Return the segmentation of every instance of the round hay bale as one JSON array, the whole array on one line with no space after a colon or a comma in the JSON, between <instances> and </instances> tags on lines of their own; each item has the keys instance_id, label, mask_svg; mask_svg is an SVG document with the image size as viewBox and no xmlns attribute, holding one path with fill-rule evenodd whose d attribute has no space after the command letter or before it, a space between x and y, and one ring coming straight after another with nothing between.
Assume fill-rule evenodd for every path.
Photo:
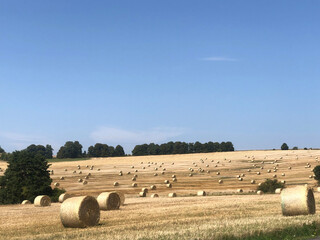
<instances>
[{"instance_id":1,"label":"round hay bale","mask_svg":"<svg viewBox=\"0 0 320 240\"><path fill-rule=\"evenodd\" d=\"M171 183L167 183L169 184L166 184L167 189L168 188L172 188L172 184Z\"/></svg>"},{"instance_id":2,"label":"round hay bale","mask_svg":"<svg viewBox=\"0 0 320 240\"><path fill-rule=\"evenodd\" d=\"M91 173L88 173L87 176L91 176Z\"/></svg>"},{"instance_id":3,"label":"round hay bale","mask_svg":"<svg viewBox=\"0 0 320 240\"><path fill-rule=\"evenodd\" d=\"M82 182L83 181L80 177L80 179L78 179L78 182Z\"/></svg>"},{"instance_id":4,"label":"round hay bale","mask_svg":"<svg viewBox=\"0 0 320 240\"><path fill-rule=\"evenodd\" d=\"M239 177L241 178L238 178L239 181L243 181L243 178Z\"/></svg>"},{"instance_id":5,"label":"round hay bale","mask_svg":"<svg viewBox=\"0 0 320 240\"><path fill-rule=\"evenodd\" d=\"M271 169L268 169L267 172L270 173L271 173Z\"/></svg>"},{"instance_id":6,"label":"round hay bale","mask_svg":"<svg viewBox=\"0 0 320 240\"><path fill-rule=\"evenodd\" d=\"M277 178L277 175L275 174L274 173L273 178Z\"/></svg>"},{"instance_id":7,"label":"round hay bale","mask_svg":"<svg viewBox=\"0 0 320 240\"><path fill-rule=\"evenodd\" d=\"M317 192L320 192L320 187L317 187Z\"/></svg>"},{"instance_id":8,"label":"round hay bale","mask_svg":"<svg viewBox=\"0 0 320 240\"><path fill-rule=\"evenodd\" d=\"M285 173L280 174L283 176L285 176Z\"/></svg>"},{"instance_id":9,"label":"round hay bale","mask_svg":"<svg viewBox=\"0 0 320 240\"><path fill-rule=\"evenodd\" d=\"M59 202L62 203L67 199L72 197L72 195L68 193L64 193L60 195L59 198Z\"/></svg>"},{"instance_id":10,"label":"round hay bale","mask_svg":"<svg viewBox=\"0 0 320 240\"><path fill-rule=\"evenodd\" d=\"M257 171L257 175L260 175L262 173L258 172Z\"/></svg>"},{"instance_id":11,"label":"round hay bale","mask_svg":"<svg viewBox=\"0 0 320 240\"><path fill-rule=\"evenodd\" d=\"M156 190L156 186L155 185L151 185L150 189L152 190Z\"/></svg>"},{"instance_id":12,"label":"round hay bale","mask_svg":"<svg viewBox=\"0 0 320 240\"><path fill-rule=\"evenodd\" d=\"M248 169L247 172L251 172L251 169Z\"/></svg>"},{"instance_id":13,"label":"round hay bale","mask_svg":"<svg viewBox=\"0 0 320 240\"><path fill-rule=\"evenodd\" d=\"M131 187L132 186L133 187L137 187L137 183L132 183Z\"/></svg>"},{"instance_id":14,"label":"round hay bale","mask_svg":"<svg viewBox=\"0 0 320 240\"><path fill-rule=\"evenodd\" d=\"M205 191L198 191L197 194L199 196L206 196L207 195Z\"/></svg>"},{"instance_id":15,"label":"round hay bale","mask_svg":"<svg viewBox=\"0 0 320 240\"><path fill-rule=\"evenodd\" d=\"M291 188L286 188L281 191L281 200L282 214L285 216L306 215L309 214L313 214L316 212L315 201L312 189L310 188L306 185L302 186L298 186Z\"/></svg>"},{"instance_id":16,"label":"round hay bale","mask_svg":"<svg viewBox=\"0 0 320 240\"><path fill-rule=\"evenodd\" d=\"M82 174L82 171L79 171L79 174Z\"/></svg>"},{"instance_id":17,"label":"round hay bale","mask_svg":"<svg viewBox=\"0 0 320 240\"><path fill-rule=\"evenodd\" d=\"M136 178L134 177L133 176L132 181L136 181Z\"/></svg>"},{"instance_id":18,"label":"round hay bale","mask_svg":"<svg viewBox=\"0 0 320 240\"><path fill-rule=\"evenodd\" d=\"M289 170L293 169L291 168L293 167L288 167Z\"/></svg>"},{"instance_id":19,"label":"round hay bale","mask_svg":"<svg viewBox=\"0 0 320 240\"><path fill-rule=\"evenodd\" d=\"M238 194L239 193L243 193L243 190L241 189L237 189Z\"/></svg>"},{"instance_id":20,"label":"round hay bale","mask_svg":"<svg viewBox=\"0 0 320 240\"><path fill-rule=\"evenodd\" d=\"M220 180L218 181L220 185L221 184L223 183L223 180Z\"/></svg>"},{"instance_id":21,"label":"round hay bale","mask_svg":"<svg viewBox=\"0 0 320 240\"><path fill-rule=\"evenodd\" d=\"M119 176L123 176L123 173L119 173Z\"/></svg>"},{"instance_id":22,"label":"round hay bale","mask_svg":"<svg viewBox=\"0 0 320 240\"><path fill-rule=\"evenodd\" d=\"M139 195L139 197L146 197L146 192L140 192Z\"/></svg>"},{"instance_id":23,"label":"round hay bale","mask_svg":"<svg viewBox=\"0 0 320 240\"><path fill-rule=\"evenodd\" d=\"M217 172L216 175L220 175L220 172Z\"/></svg>"},{"instance_id":24,"label":"round hay bale","mask_svg":"<svg viewBox=\"0 0 320 240\"><path fill-rule=\"evenodd\" d=\"M64 171L67 171L67 169L64 169Z\"/></svg>"},{"instance_id":25,"label":"round hay bale","mask_svg":"<svg viewBox=\"0 0 320 240\"><path fill-rule=\"evenodd\" d=\"M142 188L142 192L148 193L148 189L146 188Z\"/></svg>"},{"instance_id":26,"label":"round hay bale","mask_svg":"<svg viewBox=\"0 0 320 240\"><path fill-rule=\"evenodd\" d=\"M190 172L189 177L192 177L194 175L191 173Z\"/></svg>"},{"instance_id":27,"label":"round hay bale","mask_svg":"<svg viewBox=\"0 0 320 240\"><path fill-rule=\"evenodd\" d=\"M137 168L135 171L136 172L138 172Z\"/></svg>"},{"instance_id":28,"label":"round hay bale","mask_svg":"<svg viewBox=\"0 0 320 240\"><path fill-rule=\"evenodd\" d=\"M280 194L282 190L282 188L278 188L275 190L275 194Z\"/></svg>"},{"instance_id":29,"label":"round hay bale","mask_svg":"<svg viewBox=\"0 0 320 240\"><path fill-rule=\"evenodd\" d=\"M60 218L62 223L64 227L79 228L89 227L97 225L100 219L100 212L99 205L97 201L94 197L90 196L81 196L79 197L75 197L67 199L61 204L60 211Z\"/></svg>"},{"instance_id":30,"label":"round hay bale","mask_svg":"<svg viewBox=\"0 0 320 240\"><path fill-rule=\"evenodd\" d=\"M152 193L151 198L158 198L160 196L157 194L153 194Z\"/></svg>"},{"instance_id":31,"label":"round hay bale","mask_svg":"<svg viewBox=\"0 0 320 240\"><path fill-rule=\"evenodd\" d=\"M119 209L121 202L120 203L120 198L118 194L119 193L113 192L102 192L97 198L97 199L99 206L100 210L114 210Z\"/></svg>"},{"instance_id":32,"label":"round hay bale","mask_svg":"<svg viewBox=\"0 0 320 240\"><path fill-rule=\"evenodd\" d=\"M175 193L170 193L169 192L168 197L174 198L172 197L177 197L177 194Z\"/></svg>"},{"instance_id":33,"label":"round hay bale","mask_svg":"<svg viewBox=\"0 0 320 240\"><path fill-rule=\"evenodd\" d=\"M260 190L258 190L257 193L257 195L262 195L264 193Z\"/></svg>"},{"instance_id":34,"label":"round hay bale","mask_svg":"<svg viewBox=\"0 0 320 240\"><path fill-rule=\"evenodd\" d=\"M49 206L51 205L51 201L50 197L49 197L46 195L39 195L41 196L37 196L34 201L34 206L38 207L42 207Z\"/></svg>"},{"instance_id":35,"label":"round hay bale","mask_svg":"<svg viewBox=\"0 0 320 240\"><path fill-rule=\"evenodd\" d=\"M62 177L60 177L60 180L64 180L65 179L62 175Z\"/></svg>"},{"instance_id":36,"label":"round hay bale","mask_svg":"<svg viewBox=\"0 0 320 240\"><path fill-rule=\"evenodd\" d=\"M172 175L172 178L176 178L176 175Z\"/></svg>"},{"instance_id":37,"label":"round hay bale","mask_svg":"<svg viewBox=\"0 0 320 240\"><path fill-rule=\"evenodd\" d=\"M165 180L164 183L167 184L169 183L169 180Z\"/></svg>"},{"instance_id":38,"label":"round hay bale","mask_svg":"<svg viewBox=\"0 0 320 240\"><path fill-rule=\"evenodd\" d=\"M89 176L85 176L86 181L88 178L89 180Z\"/></svg>"},{"instance_id":39,"label":"round hay bale","mask_svg":"<svg viewBox=\"0 0 320 240\"><path fill-rule=\"evenodd\" d=\"M175 178L172 179L173 182L177 182L177 179Z\"/></svg>"},{"instance_id":40,"label":"round hay bale","mask_svg":"<svg viewBox=\"0 0 320 240\"><path fill-rule=\"evenodd\" d=\"M23 200L21 204L23 205L30 204L32 203L28 200Z\"/></svg>"},{"instance_id":41,"label":"round hay bale","mask_svg":"<svg viewBox=\"0 0 320 240\"><path fill-rule=\"evenodd\" d=\"M85 179L82 184L85 185L88 183Z\"/></svg>"},{"instance_id":42,"label":"round hay bale","mask_svg":"<svg viewBox=\"0 0 320 240\"><path fill-rule=\"evenodd\" d=\"M61 185L57 182L55 183L54 184L55 187L59 187Z\"/></svg>"},{"instance_id":43,"label":"round hay bale","mask_svg":"<svg viewBox=\"0 0 320 240\"><path fill-rule=\"evenodd\" d=\"M117 191L114 193L117 193L120 199L120 205L124 205L125 201L125 194L123 192L119 192Z\"/></svg>"},{"instance_id":44,"label":"round hay bale","mask_svg":"<svg viewBox=\"0 0 320 240\"><path fill-rule=\"evenodd\" d=\"M156 174L155 172L154 176L158 176L157 172Z\"/></svg>"},{"instance_id":45,"label":"round hay bale","mask_svg":"<svg viewBox=\"0 0 320 240\"><path fill-rule=\"evenodd\" d=\"M128 173L127 171L127 175L130 175L131 174L130 170Z\"/></svg>"},{"instance_id":46,"label":"round hay bale","mask_svg":"<svg viewBox=\"0 0 320 240\"><path fill-rule=\"evenodd\" d=\"M284 180L282 180L281 183L285 184L287 182Z\"/></svg>"},{"instance_id":47,"label":"round hay bale","mask_svg":"<svg viewBox=\"0 0 320 240\"><path fill-rule=\"evenodd\" d=\"M163 171L160 173L163 175L166 173Z\"/></svg>"},{"instance_id":48,"label":"round hay bale","mask_svg":"<svg viewBox=\"0 0 320 240\"><path fill-rule=\"evenodd\" d=\"M119 186L119 183L118 182L114 182L113 186L114 185L115 186Z\"/></svg>"},{"instance_id":49,"label":"round hay bale","mask_svg":"<svg viewBox=\"0 0 320 240\"><path fill-rule=\"evenodd\" d=\"M255 184L257 182L255 180L251 180L251 184Z\"/></svg>"}]
</instances>

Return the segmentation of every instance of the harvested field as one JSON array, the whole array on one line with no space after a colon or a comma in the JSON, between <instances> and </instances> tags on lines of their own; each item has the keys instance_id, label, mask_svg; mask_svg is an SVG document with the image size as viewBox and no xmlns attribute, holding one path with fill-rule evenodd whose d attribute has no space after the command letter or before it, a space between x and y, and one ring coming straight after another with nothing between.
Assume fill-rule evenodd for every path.
<instances>
[{"instance_id":1,"label":"harvested field","mask_svg":"<svg viewBox=\"0 0 320 240\"><path fill-rule=\"evenodd\" d=\"M53 182L59 182L61 187L74 195L87 195L98 196L101 192L110 191L120 191L126 193L126 203L116 211L101 211L100 223L97 227L82 229L65 229L61 224L59 215L60 203L54 203L49 207L37 208L32 205L14 205L0 206L0 239L123 239L154 239L158 238L167 239L218 239L231 234L237 237L247 236L257 231L267 232L291 226L300 226L304 223L319 221L319 213L312 215L288 217L282 216L279 194L268 194L258 195L253 192L262 181L273 176L274 172L268 173L267 169L273 169L278 163L278 180L285 180L287 186L307 183L315 187L316 181L309 177L313 168L320 163L315 157L320 156L320 150L291 150L287 151L242 151L227 153L213 153L178 155L111 158L92 159L83 161L63 162L53 163L51 167L54 171ZM91 173L87 186L77 182L79 175L83 177L87 175ZM139 193L143 187L149 188L146 198L139 198ZM119 171L127 172L132 170L131 165L139 171L128 175L119 176ZM137 174L136 182L138 187L132 188L132 174ZM319 209L319 203L320 193L315 192L316 208ZM199 190L206 191L208 196L196 196ZM173 188L167 188L164 182L168 178ZM163 168L167 168L164 175L153 176L157 172L161 173ZM171 192L177 193L177 198L171 198L167 196ZM237 175L244 174L243 181L238 181ZM193 177L189 177L190 168L194 169ZM159 198L150 198L151 194L159 194ZM77 165L81 166L82 175L78 173ZM171 181L172 174L176 176L177 182ZM156 185L156 190L150 190L151 185ZM84 166L94 165L93 170ZM119 182L119 186L112 185L115 181ZM5 163L1 162L0 167L5 168ZM235 193L241 188L244 193ZM65 176L65 180L60 181L61 176ZM305 168L308 162L312 167ZM219 179L223 179L223 183L219 184ZM251 184L251 180L255 180L255 184ZM254 162L250 161L254 155ZM206 171L201 172L200 168ZM285 176L280 175L285 172ZM219 171L220 175L215 174ZM261 174L257 175L258 170Z\"/></svg>"}]
</instances>

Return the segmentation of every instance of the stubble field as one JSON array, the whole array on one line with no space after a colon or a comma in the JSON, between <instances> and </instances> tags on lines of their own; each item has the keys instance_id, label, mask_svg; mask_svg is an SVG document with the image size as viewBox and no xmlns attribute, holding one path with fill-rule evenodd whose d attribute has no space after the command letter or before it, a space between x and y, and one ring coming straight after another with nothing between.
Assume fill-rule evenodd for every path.
<instances>
[{"instance_id":1,"label":"stubble field","mask_svg":"<svg viewBox=\"0 0 320 240\"><path fill-rule=\"evenodd\" d=\"M89 195L96 196L103 191L123 191L126 195L126 202L119 210L111 211L101 211L100 224L95 227L83 229L66 229L61 224L59 216L60 203L54 203L49 207L38 208L31 205L14 205L0 206L0 239L219 239L231 237L242 238L260 232L266 233L292 226L301 226L319 220L319 214L305 216L283 217L281 213L280 195L274 194L257 195L254 193L259 183L276 174L279 181L285 180L287 187L300 184L308 184L315 187L317 182L308 176L313 175L311 171L318 163L320 156L320 150L289 150L287 151L242 151L223 153L212 153L177 155L112 158L100 158L74 162L60 162L52 163L50 170L54 171L52 178L54 183L59 181L60 187L75 195ZM138 194L143 187L150 188L146 198L139 198ZM87 185L78 182L79 177L83 179L90 173ZM196 196L198 190L205 190L209 196ZM172 188L166 188L164 180L169 180L172 184ZM318 209L320 194L315 192L316 204ZM177 198L168 198L170 192L176 192ZM239 181L235 176L245 174L243 181ZM152 193L158 193L160 198L149 198ZM176 175L177 182L172 182L172 175ZM156 185L157 190L150 190L151 185ZM119 182L119 187L112 186L115 181ZM133 174L137 175L136 181L132 181ZM138 187L131 187L133 182L137 183ZM243 194L236 193L241 187ZM0 167L5 168L5 163L1 162ZM119 176L119 171L123 171L123 176ZM223 184L219 184L218 180L223 180ZM255 184L251 184L251 180L256 180ZM308 162L312 167L306 168ZM274 173L274 167L279 169ZM200 173L199 168L205 170ZM79 170L76 165L81 165ZM93 170L89 169L93 165ZM59 179L64 176L64 180Z\"/></svg>"}]
</instances>

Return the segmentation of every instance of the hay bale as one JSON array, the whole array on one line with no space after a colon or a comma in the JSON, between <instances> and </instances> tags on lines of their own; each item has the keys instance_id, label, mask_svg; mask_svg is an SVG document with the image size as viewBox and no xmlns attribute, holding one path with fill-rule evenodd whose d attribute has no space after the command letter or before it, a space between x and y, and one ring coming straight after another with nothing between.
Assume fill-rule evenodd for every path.
<instances>
[{"instance_id":1,"label":"hay bale","mask_svg":"<svg viewBox=\"0 0 320 240\"><path fill-rule=\"evenodd\" d=\"M148 193L148 189L146 188L142 188L142 192Z\"/></svg>"},{"instance_id":2,"label":"hay bale","mask_svg":"<svg viewBox=\"0 0 320 240\"><path fill-rule=\"evenodd\" d=\"M243 190L241 189L237 189L238 194L239 193L243 193Z\"/></svg>"},{"instance_id":3,"label":"hay bale","mask_svg":"<svg viewBox=\"0 0 320 240\"><path fill-rule=\"evenodd\" d=\"M62 175L62 177L60 177L60 180L64 180L65 179Z\"/></svg>"},{"instance_id":4,"label":"hay bale","mask_svg":"<svg viewBox=\"0 0 320 240\"><path fill-rule=\"evenodd\" d=\"M177 194L175 193L170 193L169 192L168 197L174 198L172 197L177 197Z\"/></svg>"},{"instance_id":5,"label":"hay bale","mask_svg":"<svg viewBox=\"0 0 320 240\"><path fill-rule=\"evenodd\" d=\"M158 198L160 196L157 194L153 194L152 193L151 198Z\"/></svg>"},{"instance_id":6,"label":"hay bale","mask_svg":"<svg viewBox=\"0 0 320 240\"><path fill-rule=\"evenodd\" d=\"M264 193L260 190L258 190L257 193L257 195L262 195Z\"/></svg>"},{"instance_id":7,"label":"hay bale","mask_svg":"<svg viewBox=\"0 0 320 240\"><path fill-rule=\"evenodd\" d=\"M268 169L267 172L270 173L271 173L271 169Z\"/></svg>"},{"instance_id":8,"label":"hay bale","mask_svg":"<svg viewBox=\"0 0 320 240\"><path fill-rule=\"evenodd\" d=\"M139 197L146 197L146 192L140 192L139 195Z\"/></svg>"},{"instance_id":9,"label":"hay bale","mask_svg":"<svg viewBox=\"0 0 320 240\"><path fill-rule=\"evenodd\" d=\"M205 191L198 191L197 194L199 196L206 196L207 195Z\"/></svg>"},{"instance_id":10,"label":"hay bale","mask_svg":"<svg viewBox=\"0 0 320 240\"><path fill-rule=\"evenodd\" d=\"M288 167L289 170L293 169L291 168L293 167Z\"/></svg>"},{"instance_id":11,"label":"hay bale","mask_svg":"<svg viewBox=\"0 0 320 240\"><path fill-rule=\"evenodd\" d=\"M257 182L255 180L251 180L251 184L255 184Z\"/></svg>"},{"instance_id":12,"label":"hay bale","mask_svg":"<svg viewBox=\"0 0 320 240\"><path fill-rule=\"evenodd\" d=\"M119 173L119 176L123 176L123 173Z\"/></svg>"},{"instance_id":13,"label":"hay bale","mask_svg":"<svg viewBox=\"0 0 320 240\"><path fill-rule=\"evenodd\" d=\"M173 182L177 182L177 179L175 178L172 179Z\"/></svg>"},{"instance_id":14,"label":"hay bale","mask_svg":"<svg viewBox=\"0 0 320 240\"><path fill-rule=\"evenodd\" d=\"M97 198L97 199L99 206L100 210L114 210L119 209L121 202L120 203L120 198L118 194L119 193L113 192L102 192Z\"/></svg>"},{"instance_id":15,"label":"hay bale","mask_svg":"<svg viewBox=\"0 0 320 240\"><path fill-rule=\"evenodd\" d=\"M167 189L168 188L172 188L172 184L171 183L167 183L169 184L166 184Z\"/></svg>"},{"instance_id":16,"label":"hay bale","mask_svg":"<svg viewBox=\"0 0 320 240\"><path fill-rule=\"evenodd\" d=\"M80 177L80 179L78 179L78 182L82 182L83 181Z\"/></svg>"},{"instance_id":17,"label":"hay bale","mask_svg":"<svg viewBox=\"0 0 320 240\"><path fill-rule=\"evenodd\" d=\"M157 172L156 174L155 172L154 176L158 176Z\"/></svg>"},{"instance_id":18,"label":"hay bale","mask_svg":"<svg viewBox=\"0 0 320 240\"><path fill-rule=\"evenodd\" d=\"M241 178L238 178L239 181L243 181L243 178L239 177Z\"/></svg>"},{"instance_id":19,"label":"hay bale","mask_svg":"<svg viewBox=\"0 0 320 240\"><path fill-rule=\"evenodd\" d=\"M89 227L97 225L100 219L100 212L99 205L97 201L94 197L90 196L81 196L79 197L75 197L67 199L61 204L60 211L60 218L62 223L64 227L79 228Z\"/></svg>"},{"instance_id":20,"label":"hay bale","mask_svg":"<svg viewBox=\"0 0 320 240\"><path fill-rule=\"evenodd\" d=\"M88 183L85 179L82 184L85 185Z\"/></svg>"},{"instance_id":21,"label":"hay bale","mask_svg":"<svg viewBox=\"0 0 320 240\"><path fill-rule=\"evenodd\" d=\"M21 204L23 205L30 204L32 203L28 200L23 200Z\"/></svg>"},{"instance_id":22,"label":"hay bale","mask_svg":"<svg viewBox=\"0 0 320 240\"><path fill-rule=\"evenodd\" d=\"M313 214L316 212L315 201L312 189L310 187L309 189L307 185L301 186L302 185L291 188L286 188L282 190L281 195L281 200L282 214L285 216L306 215L309 214Z\"/></svg>"},{"instance_id":23,"label":"hay bale","mask_svg":"<svg viewBox=\"0 0 320 240\"><path fill-rule=\"evenodd\" d=\"M138 186L137 183L132 183L131 187L132 186L133 187L137 187Z\"/></svg>"},{"instance_id":24,"label":"hay bale","mask_svg":"<svg viewBox=\"0 0 320 240\"><path fill-rule=\"evenodd\" d=\"M54 184L55 187L59 187L61 185L57 182L55 183Z\"/></svg>"},{"instance_id":25,"label":"hay bale","mask_svg":"<svg viewBox=\"0 0 320 240\"><path fill-rule=\"evenodd\" d=\"M280 194L282 190L282 188L278 188L275 190L275 194Z\"/></svg>"},{"instance_id":26,"label":"hay bale","mask_svg":"<svg viewBox=\"0 0 320 240\"><path fill-rule=\"evenodd\" d=\"M164 183L167 184L169 183L169 180L165 180Z\"/></svg>"},{"instance_id":27,"label":"hay bale","mask_svg":"<svg viewBox=\"0 0 320 240\"><path fill-rule=\"evenodd\" d=\"M176 175L172 175L172 178L176 178Z\"/></svg>"},{"instance_id":28,"label":"hay bale","mask_svg":"<svg viewBox=\"0 0 320 240\"><path fill-rule=\"evenodd\" d=\"M218 181L220 185L221 184L223 183L223 180L220 180Z\"/></svg>"},{"instance_id":29,"label":"hay bale","mask_svg":"<svg viewBox=\"0 0 320 240\"><path fill-rule=\"evenodd\" d=\"M215 173L218 175L220 175L220 172Z\"/></svg>"},{"instance_id":30,"label":"hay bale","mask_svg":"<svg viewBox=\"0 0 320 240\"><path fill-rule=\"evenodd\" d=\"M257 171L257 175L260 175L262 173L258 172Z\"/></svg>"},{"instance_id":31,"label":"hay bale","mask_svg":"<svg viewBox=\"0 0 320 240\"><path fill-rule=\"evenodd\" d=\"M119 186L119 183L118 182L114 182L113 186L114 185L115 186Z\"/></svg>"},{"instance_id":32,"label":"hay bale","mask_svg":"<svg viewBox=\"0 0 320 240\"><path fill-rule=\"evenodd\" d=\"M37 196L34 201L34 206L38 207L42 207L49 206L51 205L51 201L50 197L49 197L46 195L39 195L41 196Z\"/></svg>"},{"instance_id":33,"label":"hay bale","mask_svg":"<svg viewBox=\"0 0 320 240\"><path fill-rule=\"evenodd\" d=\"M124 205L125 201L125 194L122 192L115 191L115 193L117 193L120 198L120 205Z\"/></svg>"},{"instance_id":34,"label":"hay bale","mask_svg":"<svg viewBox=\"0 0 320 240\"><path fill-rule=\"evenodd\" d=\"M133 176L132 181L136 181L136 178L134 177Z\"/></svg>"},{"instance_id":35,"label":"hay bale","mask_svg":"<svg viewBox=\"0 0 320 240\"><path fill-rule=\"evenodd\" d=\"M150 188L152 190L156 190L156 186L155 185L151 185Z\"/></svg>"},{"instance_id":36,"label":"hay bale","mask_svg":"<svg viewBox=\"0 0 320 240\"><path fill-rule=\"evenodd\" d=\"M285 176L285 173L280 174L283 176Z\"/></svg>"},{"instance_id":37,"label":"hay bale","mask_svg":"<svg viewBox=\"0 0 320 240\"><path fill-rule=\"evenodd\" d=\"M190 172L189 177L192 177L194 175L191 173Z\"/></svg>"},{"instance_id":38,"label":"hay bale","mask_svg":"<svg viewBox=\"0 0 320 240\"><path fill-rule=\"evenodd\" d=\"M68 193L64 193L60 195L59 198L59 202L62 203L67 199L72 197L72 195Z\"/></svg>"},{"instance_id":39,"label":"hay bale","mask_svg":"<svg viewBox=\"0 0 320 240\"><path fill-rule=\"evenodd\" d=\"M274 173L273 178L277 178L277 175L275 174Z\"/></svg>"}]
</instances>

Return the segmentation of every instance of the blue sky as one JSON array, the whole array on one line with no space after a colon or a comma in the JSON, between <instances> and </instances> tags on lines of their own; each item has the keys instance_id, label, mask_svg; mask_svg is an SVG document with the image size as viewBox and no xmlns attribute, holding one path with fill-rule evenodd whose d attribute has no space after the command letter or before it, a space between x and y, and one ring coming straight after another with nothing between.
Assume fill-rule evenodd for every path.
<instances>
[{"instance_id":1,"label":"blue sky","mask_svg":"<svg viewBox=\"0 0 320 240\"><path fill-rule=\"evenodd\" d=\"M141 1L101 1L61 0L53 1L35 0L31 1L3 0L0 5L0 145L7 151L19 150L31 144L51 144L56 152L67 140L79 140L85 149L98 141L112 145L122 144L129 153L134 145L152 142L160 143L170 141L232 141L237 149L260 149L279 148L284 141L291 147L319 147L320 93L320 27L320 1L237 1L189 1L185 0Z\"/></svg>"}]
</instances>

